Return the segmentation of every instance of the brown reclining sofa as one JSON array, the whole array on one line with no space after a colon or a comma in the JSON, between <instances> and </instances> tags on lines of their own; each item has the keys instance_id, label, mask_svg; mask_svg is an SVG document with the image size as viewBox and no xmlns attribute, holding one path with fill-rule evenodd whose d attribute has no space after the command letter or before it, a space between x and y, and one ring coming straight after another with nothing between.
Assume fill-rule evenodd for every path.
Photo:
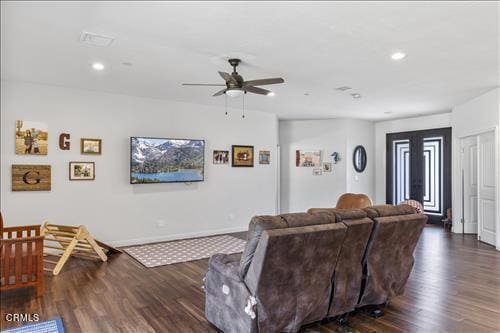
<instances>
[{"instance_id":1,"label":"brown reclining sofa","mask_svg":"<svg viewBox=\"0 0 500 333\"><path fill-rule=\"evenodd\" d=\"M240 261L228 255L218 254L211 257L204 284L206 297L205 309L206 319L220 330L227 333L262 332L297 332L301 326L324 319L344 315L364 306L385 304L392 297L402 294L413 265L413 252L427 218L424 214L415 214L414 208L406 205L396 206L382 205L361 209L311 209L306 213L283 214L276 216L256 216L250 222L246 246Z\"/></svg>"}]
</instances>

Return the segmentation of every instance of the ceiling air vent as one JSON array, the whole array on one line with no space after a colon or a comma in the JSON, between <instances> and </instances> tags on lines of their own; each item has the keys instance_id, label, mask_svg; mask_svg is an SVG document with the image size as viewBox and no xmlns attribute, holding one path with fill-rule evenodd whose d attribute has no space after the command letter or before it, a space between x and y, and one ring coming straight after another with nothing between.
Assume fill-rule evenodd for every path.
<instances>
[{"instance_id":1,"label":"ceiling air vent","mask_svg":"<svg viewBox=\"0 0 500 333\"><path fill-rule=\"evenodd\" d=\"M88 32L82 32L80 39L81 42L89 45L103 47L107 47L111 45L111 44L114 40L114 38L112 37L101 35L96 34Z\"/></svg>"},{"instance_id":2,"label":"ceiling air vent","mask_svg":"<svg viewBox=\"0 0 500 333\"><path fill-rule=\"evenodd\" d=\"M336 90L341 91L345 91L353 88L349 87L350 86L342 86L335 89Z\"/></svg>"}]
</instances>

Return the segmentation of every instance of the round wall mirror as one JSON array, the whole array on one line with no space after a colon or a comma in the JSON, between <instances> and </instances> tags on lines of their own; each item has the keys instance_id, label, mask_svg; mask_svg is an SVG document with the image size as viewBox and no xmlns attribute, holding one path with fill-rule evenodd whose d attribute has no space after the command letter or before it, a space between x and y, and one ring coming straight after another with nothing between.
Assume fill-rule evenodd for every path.
<instances>
[{"instance_id":1,"label":"round wall mirror","mask_svg":"<svg viewBox=\"0 0 500 333\"><path fill-rule=\"evenodd\" d=\"M364 171L366 167L367 161L367 156L366 151L364 147L360 145L359 145L354 149L353 158L353 164L356 171L360 173Z\"/></svg>"}]
</instances>

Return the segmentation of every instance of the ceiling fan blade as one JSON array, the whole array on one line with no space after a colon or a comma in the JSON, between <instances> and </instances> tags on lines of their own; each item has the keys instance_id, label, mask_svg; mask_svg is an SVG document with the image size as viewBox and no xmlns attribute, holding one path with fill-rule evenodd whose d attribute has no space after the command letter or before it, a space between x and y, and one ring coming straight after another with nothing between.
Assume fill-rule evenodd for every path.
<instances>
[{"instance_id":1,"label":"ceiling fan blade","mask_svg":"<svg viewBox=\"0 0 500 333\"><path fill-rule=\"evenodd\" d=\"M226 89L223 89L219 91L214 94L213 96L218 96L223 95L226 91Z\"/></svg>"},{"instance_id":2,"label":"ceiling fan blade","mask_svg":"<svg viewBox=\"0 0 500 333\"><path fill-rule=\"evenodd\" d=\"M218 72L223 79L227 82L233 82L231 83L237 84L237 81L233 78L231 74L224 72L218 71L220 72Z\"/></svg>"},{"instance_id":3,"label":"ceiling fan blade","mask_svg":"<svg viewBox=\"0 0 500 333\"><path fill-rule=\"evenodd\" d=\"M282 78L269 78L267 79L262 79L246 81L243 84L243 86L255 86L266 85L275 84L284 83L284 79Z\"/></svg>"},{"instance_id":4,"label":"ceiling fan blade","mask_svg":"<svg viewBox=\"0 0 500 333\"><path fill-rule=\"evenodd\" d=\"M264 95L268 95L271 91L264 89L256 87L250 86L246 86L242 88L242 89L248 92Z\"/></svg>"},{"instance_id":5,"label":"ceiling fan blade","mask_svg":"<svg viewBox=\"0 0 500 333\"><path fill-rule=\"evenodd\" d=\"M186 86L227 86L224 84L205 84L189 83L184 83L181 85Z\"/></svg>"}]
</instances>

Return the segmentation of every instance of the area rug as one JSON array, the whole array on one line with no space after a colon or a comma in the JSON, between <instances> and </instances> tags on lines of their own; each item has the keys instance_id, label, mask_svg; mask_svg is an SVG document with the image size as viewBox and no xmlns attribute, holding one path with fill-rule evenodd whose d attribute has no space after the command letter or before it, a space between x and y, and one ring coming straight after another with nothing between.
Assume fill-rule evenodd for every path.
<instances>
[{"instance_id":1,"label":"area rug","mask_svg":"<svg viewBox=\"0 0 500 333\"><path fill-rule=\"evenodd\" d=\"M7 329L0 332L4 333L65 333L61 317L57 317L50 320L39 322L19 327Z\"/></svg>"},{"instance_id":2,"label":"area rug","mask_svg":"<svg viewBox=\"0 0 500 333\"><path fill-rule=\"evenodd\" d=\"M166 265L185 262L207 258L217 253L221 253L230 254L242 252L246 242L241 239L227 235L216 236L182 240L159 243L128 247L123 250L147 268L151 268Z\"/></svg>"}]
</instances>

